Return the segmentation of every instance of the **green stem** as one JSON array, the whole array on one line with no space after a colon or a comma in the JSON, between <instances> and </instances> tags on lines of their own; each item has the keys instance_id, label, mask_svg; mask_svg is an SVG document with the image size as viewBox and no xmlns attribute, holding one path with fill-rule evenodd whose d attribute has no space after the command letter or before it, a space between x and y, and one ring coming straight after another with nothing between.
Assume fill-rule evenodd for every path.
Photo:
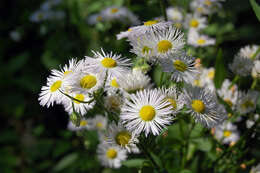
<instances>
[{"instance_id":1,"label":"green stem","mask_svg":"<svg viewBox=\"0 0 260 173\"><path fill-rule=\"evenodd\" d=\"M230 83L229 89L232 88L232 87L240 78L237 74L234 79L233 78L231 85Z\"/></svg>"},{"instance_id":2,"label":"green stem","mask_svg":"<svg viewBox=\"0 0 260 173\"><path fill-rule=\"evenodd\" d=\"M167 21L168 20L166 12L166 5L165 0L159 0L160 5L162 14L163 14L164 20Z\"/></svg>"},{"instance_id":3,"label":"green stem","mask_svg":"<svg viewBox=\"0 0 260 173\"><path fill-rule=\"evenodd\" d=\"M162 84L162 83L164 76L164 72L162 71L161 73L159 86L163 85Z\"/></svg>"},{"instance_id":4,"label":"green stem","mask_svg":"<svg viewBox=\"0 0 260 173\"><path fill-rule=\"evenodd\" d=\"M71 99L78 102L83 103L87 103L88 104L94 101L94 99L92 99L89 101L82 101L75 98L67 94L60 90L58 91L60 92Z\"/></svg>"},{"instance_id":5,"label":"green stem","mask_svg":"<svg viewBox=\"0 0 260 173\"><path fill-rule=\"evenodd\" d=\"M254 54L251 59L254 60L256 57L259 52L260 54L260 45L257 50Z\"/></svg>"},{"instance_id":6,"label":"green stem","mask_svg":"<svg viewBox=\"0 0 260 173\"><path fill-rule=\"evenodd\" d=\"M254 78L254 80L251 86L251 89L254 90L257 84L257 80L258 82L257 78Z\"/></svg>"}]
</instances>

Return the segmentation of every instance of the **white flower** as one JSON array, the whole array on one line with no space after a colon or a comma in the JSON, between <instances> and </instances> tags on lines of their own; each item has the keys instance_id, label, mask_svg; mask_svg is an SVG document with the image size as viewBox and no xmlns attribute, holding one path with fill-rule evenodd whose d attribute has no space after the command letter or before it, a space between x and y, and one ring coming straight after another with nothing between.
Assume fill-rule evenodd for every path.
<instances>
[{"instance_id":1,"label":"white flower","mask_svg":"<svg viewBox=\"0 0 260 173\"><path fill-rule=\"evenodd\" d=\"M191 114L194 118L196 122L199 122L205 126L209 128L213 127L223 122L223 121L227 116L225 112L220 109L220 104L218 104L216 96L208 90L204 88L201 88L188 86L184 91L184 96L188 109L187 113L191 113Z\"/></svg>"},{"instance_id":2,"label":"white flower","mask_svg":"<svg viewBox=\"0 0 260 173\"><path fill-rule=\"evenodd\" d=\"M117 126L115 123L110 124L108 128L107 137L107 143L109 143L111 145L119 146L120 148L125 149L130 153L138 153L140 152L136 144L139 143L138 137L139 136L129 131L119 122Z\"/></svg>"},{"instance_id":3,"label":"white flower","mask_svg":"<svg viewBox=\"0 0 260 173\"><path fill-rule=\"evenodd\" d=\"M215 128L215 135L216 139L220 141L224 144L229 144L237 142L239 139L239 133L236 126L230 122L226 121L224 123L220 125Z\"/></svg>"},{"instance_id":4,"label":"white flower","mask_svg":"<svg viewBox=\"0 0 260 173\"><path fill-rule=\"evenodd\" d=\"M239 92L238 103L237 105L237 109L241 114L245 114L251 112L255 110L257 101L259 94L259 92L257 91L249 90L247 93L243 92Z\"/></svg>"},{"instance_id":5,"label":"white flower","mask_svg":"<svg viewBox=\"0 0 260 173\"><path fill-rule=\"evenodd\" d=\"M200 15L194 14L187 14L185 21L185 24L184 25L186 29L192 29L198 31L205 28L207 25L207 18L205 17L201 17Z\"/></svg>"},{"instance_id":6,"label":"white flower","mask_svg":"<svg viewBox=\"0 0 260 173\"><path fill-rule=\"evenodd\" d=\"M39 10L35 12L30 16L30 21L33 22L37 22L35 23L41 22L49 18L49 11L45 11Z\"/></svg>"},{"instance_id":7,"label":"white flower","mask_svg":"<svg viewBox=\"0 0 260 173\"><path fill-rule=\"evenodd\" d=\"M200 73L198 74L192 84L194 86L200 87L204 87L208 88L211 92L214 92L215 90L214 79L215 73L215 69L213 67L209 68L206 68L200 67L199 70Z\"/></svg>"},{"instance_id":8,"label":"white flower","mask_svg":"<svg viewBox=\"0 0 260 173\"><path fill-rule=\"evenodd\" d=\"M119 40L123 38L128 38L131 34L132 29L130 27L127 31L123 31L116 35L118 41Z\"/></svg>"},{"instance_id":9,"label":"white flower","mask_svg":"<svg viewBox=\"0 0 260 173\"><path fill-rule=\"evenodd\" d=\"M151 34L150 38L150 41L154 44L154 48L155 54L159 59L164 58L170 55L171 54L176 54L180 52L183 48L185 44L184 39L184 34L179 30L174 27L171 26L164 30L157 31Z\"/></svg>"},{"instance_id":10,"label":"white flower","mask_svg":"<svg viewBox=\"0 0 260 173\"><path fill-rule=\"evenodd\" d=\"M104 76L107 74L108 79L115 77L117 78L124 75L124 74L128 72L129 68L132 64L130 60L130 59L123 57L120 55L114 54L113 52L107 53L104 52L102 48L101 50L101 53L93 51L94 55L94 58L88 57L87 56L85 57L86 69L93 72L98 73Z\"/></svg>"},{"instance_id":11,"label":"white flower","mask_svg":"<svg viewBox=\"0 0 260 173\"><path fill-rule=\"evenodd\" d=\"M168 72L172 73L171 76L172 80L174 80L178 82L183 81L187 82L188 83L192 83L192 82L194 79L194 77L197 72L196 68L194 67L195 63L194 59L193 58L188 56L184 53L178 55L177 56L170 54L168 59L164 59L160 60L160 62L162 66L164 72Z\"/></svg>"},{"instance_id":12,"label":"white flower","mask_svg":"<svg viewBox=\"0 0 260 173\"><path fill-rule=\"evenodd\" d=\"M72 121L69 121L68 125L68 129L72 131L79 131L89 129L89 123L87 119L86 118L82 118L80 121L79 126L78 127L73 124Z\"/></svg>"},{"instance_id":13,"label":"white flower","mask_svg":"<svg viewBox=\"0 0 260 173\"><path fill-rule=\"evenodd\" d=\"M257 50L258 50L259 46L257 45L248 45L240 49L238 55L242 57L246 57L247 58L252 59ZM255 59L259 59L260 57L260 52L258 52L258 53L255 57Z\"/></svg>"},{"instance_id":14,"label":"white flower","mask_svg":"<svg viewBox=\"0 0 260 173\"><path fill-rule=\"evenodd\" d=\"M41 94L40 92L38 100L40 101L40 105L50 107L48 106L53 106L54 103L60 104L65 99L67 99L65 95L62 94L59 90L63 88L64 84L62 78L55 76L49 76L47 79L47 85L42 87L41 90Z\"/></svg>"},{"instance_id":15,"label":"white flower","mask_svg":"<svg viewBox=\"0 0 260 173\"><path fill-rule=\"evenodd\" d=\"M160 90L143 90L138 92L135 94L131 94L129 100L126 100L125 105L123 105L121 113L120 118L127 129L136 134L141 134L139 133L144 132L146 136L150 133L154 135L158 135L168 124L169 126L173 117L169 115L172 113L170 103L165 100L165 96L161 94Z\"/></svg>"},{"instance_id":16,"label":"white flower","mask_svg":"<svg viewBox=\"0 0 260 173\"><path fill-rule=\"evenodd\" d=\"M229 64L229 67L233 73L238 75L241 76L249 76L251 73L253 66L253 61L251 59L239 56L235 56L235 58L233 60L232 64Z\"/></svg>"},{"instance_id":17,"label":"white flower","mask_svg":"<svg viewBox=\"0 0 260 173\"><path fill-rule=\"evenodd\" d=\"M225 79L223 83L222 84L221 88L217 91L218 95L230 106L230 108L234 110L236 108L236 104L238 99L238 89L237 85L234 84L230 89L231 83L228 79Z\"/></svg>"},{"instance_id":18,"label":"white flower","mask_svg":"<svg viewBox=\"0 0 260 173\"><path fill-rule=\"evenodd\" d=\"M259 114L255 114L253 117L253 119L250 119L246 120L246 126L248 129L252 127L259 118Z\"/></svg>"},{"instance_id":19,"label":"white flower","mask_svg":"<svg viewBox=\"0 0 260 173\"><path fill-rule=\"evenodd\" d=\"M90 15L87 19L87 23L91 25L93 25L99 22L102 22L103 20L103 18L101 14L94 14Z\"/></svg>"},{"instance_id":20,"label":"white flower","mask_svg":"<svg viewBox=\"0 0 260 173\"><path fill-rule=\"evenodd\" d=\"M125 91L129 93L133 93L139 90L142 90L146 88L150 88L151 84L150 83L151 80L150 77L142 73L142 71L138 70L137 71L133 71L129 73L125 74L125 76L120 78L119 80L119 84L120 88L121 88Z\"/></svg>"},{"instance_id":21,"label":"white flower","mask_svg":"<svg viewBox=\"0 0 260 173\"><path fill-rule=\"evenodd\" d=\"M76 112L82 115L86 114L88 110L92 109L94 107L95 101L91 100L94 98L89 97L88 94L78 93L69 93L69 95L77 100L68 99L64 99L63 104L66 111L70 114L74 113L73 112L73 105ZM88 103L81 103L83 102L90 102ZM79 102L80 100L82 102ZM77 101L78 99L79 101Z\"/></svg>"},{"instance_id":22,"label":"white flower","mask_svg":"<svg viewBox=\"0 0 260 173\"><path fill-rule=\"evenodd\" d=\"M251 73L252 77L256 78L260 78L260 60L255 60L254 63L254 67L253 65L252 72Z\"/></svg>"},{"instance_id":23,"label":"white flower","mask_svg":"<svg viewBox=\"0 0 260 173\"><path fill-rule=\"evenodd\" d=\"M180 8L168 7L166 10L167 15L168 19L173 21L174 22L182 22L183 18L182 10Z\"/></svg>"},{"instance_id":24,"label":"white flower","mask_svg":"<svg viewBox=\"0 0 260 173\"><path fill-rule=\"evenodd\" d=\"M98 114L99 115L97 115L93 118L89 120L90 126L91 126L90 129L99 130L97 131L102 131L106 130L107 126L108 120L107 118L103 116Z\"/></svg>"},{"instance_id":25,"label":"white flower","mask_svg":"<svg viewBox=\"0 0 260 173\"><path fill-rule=\"evenodd\" d=\"M104 97L104 104L107 109L112 112L115 112L120 111L124 101L124 97L120 94L115 92L114 93L110 92L112 93L108 93L108 95Z\"/></svg>"},{"instance_id":26,"label":"white flower","mask_svg":"<svg viewBox=\"0 0 260 173\"><path fill-rule=\"evenodd\" d=\"M254 167L252 167L249 173L260 173L260 163L257 163L259 164Z\"/></svg>"},{"instance_id":27,"label":"white flower","mask_svg":"<svg viewBox=\"0 0 260 173\"><path fill-rule=\"evenodd\" d=\"M98 158L101 164L104 166L112 168L117 168L121 167L121 162L127 159L127 151L117 146L111 146L110 144L102 143L98 145L97 152Z\"/></svg>"},{"instance_id":28,"label":"white flower","mask_svg":"<svg viewBox=\"0 0 260 173\"><path fill-rule=\"evenodd\" d=\"M13 41L17 42L21 40L21 36L20 32L19 32L15 30L13 31L12 31L9 33L10 37Z\"/></svg>"},{"instance_id":29,"label":"white flower","mask_svg":"<svg viewBox=\"0 0 260 173\"><path fill-rule=\"evenodd\" d=\"M172 87L168 88L163 88L158 90L163 94L161 95L164 95L166 100L169 102L172 109L172 113L175 114L177 114L183 107L185 103L185 102L184 98L183 93L179 92L175 87Z\"/></svg>"},{"instance_id":30,"label":"white flower","mask_svg":"<svg viewBox=\"0 0 260 173\"><path fill-rule=\"evenodd\" d=\"M191 29L190 31L189 29L188 36L188 44L193 46L196 47L203 47L211 45L214 45L215 43L215 39L209 37L205 35L201 35L195 30Z\"/></svg>"}]
</instances>

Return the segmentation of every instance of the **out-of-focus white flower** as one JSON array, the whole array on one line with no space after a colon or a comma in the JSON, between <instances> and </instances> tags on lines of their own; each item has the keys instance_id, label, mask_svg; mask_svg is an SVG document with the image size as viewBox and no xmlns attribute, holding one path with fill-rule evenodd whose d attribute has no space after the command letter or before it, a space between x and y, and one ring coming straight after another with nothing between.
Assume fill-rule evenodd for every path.
<instances>
[{"instance_id":1,"label":"out-of-focus white flower","mask_svg":"<svg viewBox=\"0 0 260 173\"><path fill-rule=\"evenodd\" d=\"M238 96L238 100L237 109L241 114L245 114L251 112L255 110L257 101L259 94L259 92L257 91L249 90L247 93L243 92L239 92Z\"/></svg>"},{"instance_id":2,"label":"out-of-focus white flower","mask_svg":"<svg viewBox=\"0 0 260 173\"><path fill-rule=\"evenodd\" d=\"M251 73L253 66L253 61L251 59L239 56L236 55L231 64L229 64L229 67L234 74L241 76L249 76Z\"/></svg>"},{"instance_id":3,"label":"out-of-focus white flower","mask_svg":"<svg viewBox=\"0 0 260 173\"><path fill-rule=\"evenodd\" d=\"M174 23L178 22L176 23L181 23L183 19L183 16L182 9L174 7L168 7L166 10L167 15L168 19L174 22Z\"/></svg>"},{"instance_id":4,"label":"out-of-focus white flower","mask_svg":"<svg viewBox=\"0 0 260 173\"><path fill-rule=\"evenodd\" d=\"M209 68L205 68L201 67L199 68L199 72L192 84L194 86L200 87L204 87L208 88L211 92L214 92L215 90L214 79L215 73L215 69L213 67Z\"/></svg>"},{"instance_id":5,"label":"out-of-focus white flower","mask_svg":"<svg viewBox=\"0 0 260 173\"><path fill-rule=\"evenodd\" d=\"M254 119L250 119L246 120L246 126L247 128L251 128L259 118L259 114L255 114L253 118Z\"/></svg>"},{"instance_id":6,"label":"out-of-focus white flower","mask_svg":"<svg viewBox=\"0 0 260 173\"><path fill-rule=\"evenodd\" d=\"M93 25L99 22L102 22L103 20L103 18L101 14L97 13L98 14L93 14L89 16L88 15L87 22L88 24Z\"/></svg>"},{"instance_id":7,"label":"out-of-focus white flower","mask_svg":"<svg viewBox=\"0 0 260 173\"><path fill-rule=\"evenodd\" d=\"M91 119L89 119L90 129L95 130L101 131L105 131L107 128L108 119L107 118L103 116L98 114L99 115L95 115L95 117Z\"/></svg>"},{"instance_id":8,"label":"out-of-focus white flower","mask_svg":"<svg viewBox=\"0 0 260 173\"><path fill-rule=\"evenodd\" d=\"M215 43L215 39L211 38L206 35L200 35L197 31L192 29L193 30L189 30L188 35L188 44L189 44L195 47L203 47L211 45L214 45Z\"/></svg>"},{"instance_id":9,"label":"out-of-focus white flower","mask_svg":"<svg viewBox=\"0 0 260 173\"><path fill-rule=\"evenodd\" d=\"M68 125L68 129L72 131L77 131L89 129L89 123L87 119L86 118L82 118L79 123L79 126L78 127L73 124L72 121L69 121Z\"/></svg>"},{"instance_id":10,"label":"out-of-focus white flower","mask_svg":"<svg viewBox=\"0 0 260 173\"><path fill-rule=\"evenodd\" d=\"M205 28L207 25L207 18L196 14L187 14L184 25L186 29L192 29L198 31Z\"/></svg>"},{"instance_id":11,"label":"out-of-focus white flower","mask_svg":"<svg viewBox=\"0 0 260 173\"><path fill-rule=\"evenodd\" d=\"M248 45L240 49L238 55L242 57L246 57L247 58L252 59L252 58L255 54L259 47L258 45ZM258 53L255 57L255 59L260 59L260 52L258 52Z\"/></svg>"},{"instance_id":12,"label":"out-of-focus white flower","mask_svg":"<svg viewBox=\"0 0 260 173\"><path fill-rule=\"evenodd\" d=\"M254 63L254 67L253 65L252 72L251 73L252 77L256 78L260 78L260 60L255 60Z\"/></svg>"},{"instance_id":13,"label":"out-of-focus white flower","mask_svg":"<svg viewBox=\"0 0 260 173\"><path fill-rule=\"evenodd\" d=\"M249 173L260 173L260 163L257 163L259 164L254 167L252 167Z\"/></svg>"},{"instance_id":14,"label":"out-of-focus white flower","mask_svg":"<svg viewBox=\"0 0 260 173\"><path fill-rule=\"evenodd\" d=\"M16 31L18 30L13 30L15 31L12 31L9 33L10 37L13 41L18 42L21 40L21 36L20 32Z\"/></svg>"}]
</instances>

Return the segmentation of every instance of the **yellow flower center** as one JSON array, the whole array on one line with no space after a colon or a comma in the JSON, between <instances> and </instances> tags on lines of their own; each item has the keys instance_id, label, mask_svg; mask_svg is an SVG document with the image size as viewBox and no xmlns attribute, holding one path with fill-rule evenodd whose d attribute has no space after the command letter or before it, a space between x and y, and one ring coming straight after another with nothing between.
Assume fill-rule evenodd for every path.
<instances>
[{"instance_id":1,"label":"yellow flower center","mask_svg":"<svg viewBox=\"0 0 260 173\"><path fill-rule=\"evenodd\" d=\"M152 48L150 48L146 46L145 45L142 49L142 54L148 54L151 49Z\"/></svg>"},{"instance_id":2,"label":"yellow flower center","mask_svg":"<svg viewBox=\"0 0 260 173\"><path fill-rule=\"evenodd\" d=\"M87 121L85 120L81 120L80 122L80 126L86 126L87 125Z\"/></svg>"},{"instance_id":3,"label":"yellow flower center","mask_svg":"<svg viewBox=\"0 0 260 173\"><path fill-rule=\"evenodd\" d=\"M167 101L170 102L171 105L173 110L175 110L177 108L177 104L176 100L175 100L171 98L167 98Z\"/></svg>"},{"instance_id":4,"label":"yellow flower center","mask_svg":"<svg viewBox=\"0 0 260 173\"><path fill-rule=\"evenodd\" d=\"M116 141L118 145L123 145L124 147L127 143L128 145L128 143L131 138L131 134L129 132L125 131L123 131L119 132L116 136Z\"/></svg>"},{"instance_id":5,"label":"yellow flower center","mask_svg":"<svg viewBox=\"0 0 260 173\"><path fill-rule=\"evenodd\" d=\"M105 58L101 61L101 63L105 68L112 68L117 66L117 62L113 59L109 57L107 57Z\"/></svg>"},{"instance_id":6,"label":"yellow flower center","mask_svg":"<svg viewBox=\"0 0 260 173\"><path fill-rule=\"evenodd\" d=\"M51 92L55 92L57 90L61 87L62 82L63 81L59 80L55 82L51 85L50 90Z\"/></svg>"},{"instance_id":7,"label":"yellow flower center","mask_svg":"<svg viewBox=\"0 0 260 173\"><path fill-rule=\"evenodd\" d=\"M200 80L196 79L198 80L194 80L193 83L195 86L200 86Z\"/></svg>"},{"instance_id":8,"label":"yellow flower center","mask_svg":"<svg viewBox=\"0 0 260 173\"><path fill-rule=\"evenodd\" d=\"M226 99L224 100L231 108L233 104L232 101L230 99Z\"/></svg>"},{"instance_id":9,"label":"yellow flower center","mask_svg":"<svg viewBox=\"0 0 260 173\"><path fill-rule=\"evenodd\" d=\"M195 19L191 19L189 25L190 23L190 27L192 27L197 28L199 24L199 22Z\"/></svg>"},{"instance_id":10,"label":"yellow flower center","mask_svg":"<svg viewBox=\"0 0 260 173\"><path fill-rule=\"evenodd\" d=\"M150 121L154 119L152 118L154 118L156 113L154 108L152 106L148 105L144 106L140 109L140 110L139 114L142 120L146 121Z\"/></svg>"},{"instance_id":11,"label":"yellow flower center","mask_svg":"<svg viewBox=\"0 0 260 173\"><path fill-rule=\"evenodd\" d=\"M204 3L206 5L211 6L212 4L213 3L209 0L205 0Z\"/></svg>"},{"instance_id":12,"label":"yellow flower center","mask_svg":"<svg viewBox=\"0 0 260 173\"><path fill-rule=\"evenodd\" d=\"M118 9L116 8L112 8L110 12L113 14L118 12Z\"/></svg>"},{"instance_id":13,"label":"yellow flower center","mask_svg":"<svg viewBox=\"0 0 260 173\"><path fill-rule=\"evenodd\" d=\"M202 13L203 12L203 8L202 7L198 7L197 10L198 12Z\"/></svg>"},{"instance_id":14,"label":"yellow flower center","mask_svg":"<svg viewBox=\"0 0 260 173\"><path fill-rule=\"evenodd\" d=\"M97 80L95 76L91 75L87 75L83 77L80 81L80 86L85 89L89 89L95 86L97 82Z\"/></svg>"},{"instance_id":15,"label":"yellow flower center","mask_svg":"<svg viewBox=\"0 0 260 173\"><path fill-rule=\"evenodd\" d=\"M207 76L211 79L213 79L215 75L215 70L211 70L208 74Z\"/></svg>"},{"instance_id":16,"label":"yellow flower center","mask_svg":"<svg viewBox=\"0 0 260 173\"><path fill-rule=\"evenodd\" d=\"M174 68L179 71L183 72L187 70L187 66L183 61L179 60L175 60L173 63Z\"/></svg>"},{"instance_id":17,"label":"yellow flower center","mask_svg":"<svg viewBox=\"0 0 260 173\"><path fill-rule=\"evenodd\" d=\"M182 24L180 23L175 23L174 25L175 27L180 29L182 26Z\"/></svg>"},{"instance_id":18,"label":"yellow flower center","mask_svg":"<svg viewBox=\"0 0 260 173\"><path fill-rule=\"evenodd\" d=\"M250 100L247 100L241 105L243 109L247 109L251 107L252 109L254 107L254 103Z\"/></svg>"},{"instance_id":19,"label":"yellow flower center","mask_svg":"<svg viewBox=\"0 0 260 173\"><path fill-rule=\"evenodd\" d=\"M102 16L97 16L96 20L100 22L101 20L102 22Z\"/></svg>"},{"instance_id":20,"label":"yellow flower center","mask_svg":"<svg viewBox=\"0 0 260 173\"><path fill-rule=\"evenodd\" d=\"M158 20L150 20L146 22L144 22L145 27L146 26L150 26L154 24L158 23Z\"/></svg>"},{"instance_id":21,"label":"yellow flower center","mask_svg":"<svg viewBox=\"0 0 260 173\"><path fill-rule=\"evenodd\" d=\"M193 110L199 113L203 113L205 110L205 106L203 102L204 101L198 100L193 100L191 106Z\"/></svg>"},{"instance_id":22,"label":"yellow flower center","mask_svg":"<svg viewBox=\"0 0 260 173\"><path fill-rule=\"evenodd\" d=\"M108 149L106 153L107 158L112 159L116 158L117 156L117 151L116 150L111 148L112 149Z\"/></svg>"},{"instance_id":23,"label":"yellow flower center","mask_svg":"<svg viewBox=\"0 0 260 173\"><path fill-rule=\"evenodd\" d=\"M75 99L74 102L75 103L77 104L81 103L79 101L81 101L84 101L84 95L82 94L77 94L74 98L78 100L80 100L78 101L76 101Z\"/></svg>"},{"instance_id":24,"label":"yellow flower center","mask_svg":"<svg viewBox=\"0 0 260 173\"><path fill-rule=\"evenodd\" d=\"M102 129L103 128L103 124L101 122L97 122L96 125L96 126L98 129Z\"/></svg>"},{"instance_id":25,"label":"yellow flower center","mask_svg":"<svg viewBox=\"0 0 260 173\"><path fill-rule=\"evenodd\" d=\"M202 45L204 45L206 42L206 40L201 38L202 39L198 39L197 42L197 44Z\"/></svg>"},{"instance_id":26,"label":"yellow flower center","mask_svg":"<svg viewBox=\"0 0 260 173\"><path fill-rule=\"evenodd\" d=\"M112 79L110 83L111 86L115 88L119 88L119 84L117 83L116 79Z\"/></svg>"},{"instance_id":27,"label":"yellow flower center","mask_svg":"<svg viewBox=\"0 0 260 173\"><path fill-rule=\"evenodd\" d=\"M167 40L163 40L159 41L159 43L157 44L157 48L158 52L162 53L166 53L167 51L173 47L173 46L171 42Z\"/></svg>"},{"instance_id":28,"label":"yellow flower center","mask_svg":"<svg viewBox=\"0 0 260 173\"><path fill-rule=\"evenodd\" d=\"M126 31L132 31L132 29L130 28Z\"/></svg>"},{"instance_id":29,"label":"yellow flower center","mask_svg":"<svg viewBox=\"0 0 260 173\"><path fill-rule=\"evenodd\" d=\"M68 75L69 73L73 73L71 72L73 71L69 70L64 72L64 76Z\"/></svg>"},{"instance_id":30,"label":"yellow flower center","mask_svg":"<svg viewBox=\"0 0 260 173\"><path fill-rule=\"evenodd\" d=\"M225 137L229 137L232 133L232 132L228 130L224 130L223 135Z\"/></svg>"}]
</instances>

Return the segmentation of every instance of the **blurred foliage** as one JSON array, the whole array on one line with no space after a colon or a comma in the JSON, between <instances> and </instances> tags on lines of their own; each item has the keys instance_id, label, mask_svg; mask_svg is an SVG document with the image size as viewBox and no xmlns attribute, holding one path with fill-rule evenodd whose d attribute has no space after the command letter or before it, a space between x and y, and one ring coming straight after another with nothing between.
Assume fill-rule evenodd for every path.
<instances>
[{"instance_id":1,"label":"blurred foliage","mask_svg":"<svg viewBox=\"0 0 260 173\"><path fill-rule=\"evenodd\" d=\"M115 5L123 5L128 7L143 21L159 16L161 12L158 8L158 1L154 0L94 0L64 0L59 8L65 12L65 17L62 21L35 23L29 21L30 15L39 8L42 1L12 0L14 1L1 1L2 13L0 23L0 68L1 114L0 119L2 123L0 133L0 173L62 172L66 173L79 172L100 172L104 173L117 172L136 172L141 169L145 172L153 172L149 166L149 162L140 156L128 159L118 171L101 167L96 157L97 135L91 132L86 132L87 141L84 141L74 133L66 130L68 116L60 106L47 109L40 106L37 99L41 86L43 86L51 68L59 68L60 64L67 63L69 58L76 57L80 59L87 55L92 55L91 50L99 50L101 46L106 50L112 50L130 57L134 57L129 52L129 45L123 40L116 41L116 34L130 27L117 22L110 23L106 22L91 26L86 23L86 17L93 13L98 12L108 6ZM194 130L190 132L193 122L188 124L183 122L171 126L167 132L155 141L151 139L146 147L152 152L152 156L156 163L170 172L178 172L182 173L199 172L248 172L250 165L260 160L259 141L249 140L228 154L223 154L224 146L209 137L211 133L198 124L194 126ZM219 87L223 80L223 76L231 77L227 64L232 61L234 53L241 47L247 44L260 44L260 26L254 13L259 17L260 13L259 6L254 0L250 0L254 10L252 10L249 2L244 0L227 0L223 5L223 9L211 17L212 23L205 30L206 35L217 35L217 46L200 51L198 55L206 66L216 66L216 77L215 84ZM9 38L9 33L16 29L21 35L21 39L18 43ZM152 71L156 84L160 85L161 68L157 67ZM174 4L188 6L190 0L168 0L168 5ZM229 167L230 163L235 164L247 163L248 167L244 169ZM186 159L187 163L185 168L179 170L182 159ZM241 86L247 88L248 79L241 79ZM215 170L209 170L208 160L213 161ZM188 158L177 158L179 152L188 154ZM184 138L191 138L191 143L184 143ZM218 155L223 155L221 161L215 161ZM256 108L260 112L260 99ZM246 128L241 126L242 131ZM242 156L241 152L246 154Z\"/></svg>"}]
</instances>

